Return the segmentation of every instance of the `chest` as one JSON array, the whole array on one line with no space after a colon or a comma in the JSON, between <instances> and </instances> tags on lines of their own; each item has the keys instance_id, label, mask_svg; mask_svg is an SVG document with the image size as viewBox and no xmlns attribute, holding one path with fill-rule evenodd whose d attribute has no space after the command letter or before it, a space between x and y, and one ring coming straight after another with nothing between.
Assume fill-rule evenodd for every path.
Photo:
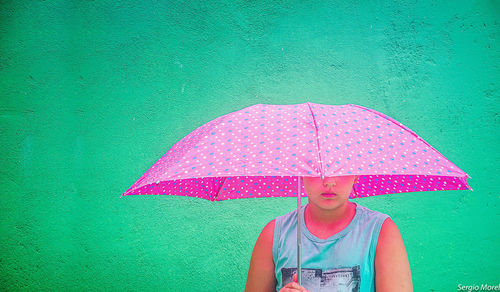
<instances>
[{"instance_id":1,"label":"chest","mask_svg":"<svg viewBox=\"0 0 500 292\"><path fill-rule=\"evenodd\" d=\"M307 222L306 221L306 226L310 233L315 236L321 239L327 239L332 236L339 233L341 231L348 225L348 222L335 226L333 226L325 228L324 226L316 226L313 224L307 224Z\"/></svg>"}]
</instances>

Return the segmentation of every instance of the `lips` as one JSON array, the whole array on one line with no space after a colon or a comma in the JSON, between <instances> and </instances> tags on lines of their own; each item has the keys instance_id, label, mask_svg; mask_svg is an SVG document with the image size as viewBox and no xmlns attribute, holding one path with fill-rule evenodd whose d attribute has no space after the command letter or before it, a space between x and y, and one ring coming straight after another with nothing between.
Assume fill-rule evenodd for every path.
<instances>
[{"instance_id":1,"label":"lips","mask_svg":"<svg viewBox=\"0 0 500 292\"><path fill-rule=\"evenodd\" d=\"M322 193L321 195L325 197L334 197L337 195L333 193Z\"/></svg>"}]
</instances>

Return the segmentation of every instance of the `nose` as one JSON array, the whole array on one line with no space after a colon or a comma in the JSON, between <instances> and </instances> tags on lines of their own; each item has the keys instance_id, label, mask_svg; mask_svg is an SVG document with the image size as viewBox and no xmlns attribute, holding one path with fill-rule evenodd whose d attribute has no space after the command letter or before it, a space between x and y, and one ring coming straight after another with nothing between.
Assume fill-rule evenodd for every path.
<instances>
[{"instance_id":1,"label":"nose","mask_svg":"<svg viewBox=\"0 0 500 292\"><path fill-rule=\"evenodd\" d=\"M326 178L324 179L323 180L323 185L328 188L330 187L334 187L336 184L336 182L334 178Z\"/></svg>"}]
</instances>

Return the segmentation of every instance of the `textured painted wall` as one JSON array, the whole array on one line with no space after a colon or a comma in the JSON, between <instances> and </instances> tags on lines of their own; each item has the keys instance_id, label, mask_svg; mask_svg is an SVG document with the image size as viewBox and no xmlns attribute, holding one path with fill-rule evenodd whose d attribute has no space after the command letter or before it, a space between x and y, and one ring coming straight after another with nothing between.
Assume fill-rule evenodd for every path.
<instances>
[{"instance_id":1,"label":"textured painted wall","mask_svg":"<svg viewBox=\"0 0 500 292\"><path fill-rule=\"evenodd\" d=\"M257 236L268 221L295 208L297 200L281 198L234 200L217 203L181 197L153 196L120 198L121 194L175 143L195 128L219 116L258 103L287 104L310 102L329 104L360 104L387 114L408 126L473 178L469 181L474 191L412 193L357 199L357 203L391 215L403 235L411 267L415 291L457 291L457 285L498 284L500 267L499 206L499 133L499 50L498 43L500 2L496 1L337 1L169 1L2 1L0 5L0 183L3 187L0 202L0 290L87 290L242 291L245 285L250 257Z\"/></svg>"}]
</instances>

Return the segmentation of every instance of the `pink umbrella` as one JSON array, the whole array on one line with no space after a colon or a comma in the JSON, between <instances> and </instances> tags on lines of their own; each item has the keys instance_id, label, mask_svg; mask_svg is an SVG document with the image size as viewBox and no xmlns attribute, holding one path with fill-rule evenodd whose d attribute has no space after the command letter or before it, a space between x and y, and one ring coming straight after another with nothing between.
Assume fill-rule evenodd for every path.
<instances>
[{"instance_id":1,"label":"pink umbrella","mask_svg":"<svg viewBox=\"0 0 500 292\"><path fill-rule=\"evenodd\" d=\"M349 198L355 198L396 193L411 192L472 189L467 182L468 175L407 127L386 115L371 109L354 104L338 105L308 103L289 105L257 104L219 117L201 126L179 141L134 183L122 196L133 195L174 195L203 198L212 201L220 201L230 199L272 197L298 197L298 212L300 222L300 198L307 196L299 178L303 176L324 177L348 175L360 175ZM297 242L298 250L298 277L300 285L300 224L298 224Z\"/></svg>"}]
</instances>

